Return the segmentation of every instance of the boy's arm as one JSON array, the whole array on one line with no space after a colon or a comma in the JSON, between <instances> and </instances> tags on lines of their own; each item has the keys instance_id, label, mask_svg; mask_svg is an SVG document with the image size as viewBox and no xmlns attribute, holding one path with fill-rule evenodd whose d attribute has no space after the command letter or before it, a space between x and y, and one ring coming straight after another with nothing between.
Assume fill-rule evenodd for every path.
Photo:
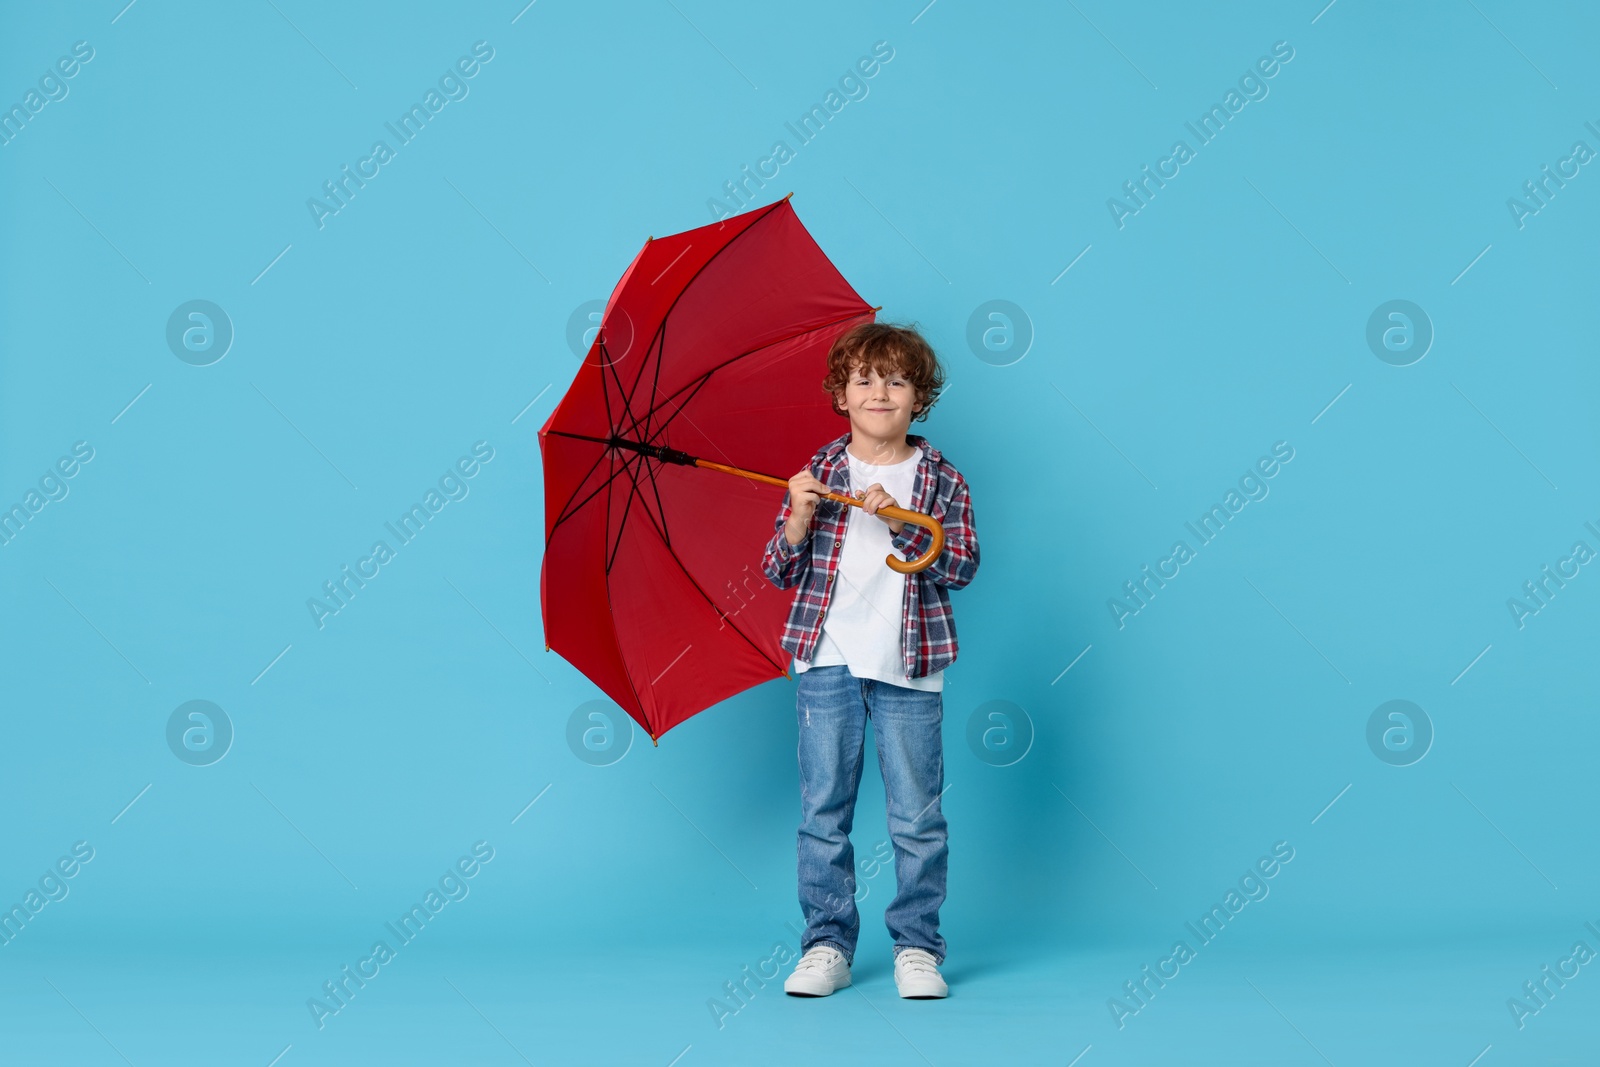
<instances>
[{"instance_id":1,"label":"boy's arm","mask_svg":"<svg viewBox=\"0 0 1600 1067\"><path fill-rule=\"evenodd\" d=\"M946 537L944 549L923 572L936 583L951 589L960 589L972 581L979 566L979 548L969 490L964 478L957 472L951 501L941 521ZM918 557L932 545L933 535L926 528L903 522L901 532L892 536L892 544L909 558Z\"/></svg>"},{"instance_id":2,"label":"boy's arm","mask_svg":"<svg viewBox=\"0 0 1600 1067\"><path fill-rule=\"evenodd\" d=\"M799 584L811 566L810 551L811 531L808 525L806 538L798 544L790 544L785 533L791 510L790 495L787 491L775 524L775 534L767 544L762 563L763 573L778 589L787 589Z\"/></svg>"}]
</instances>

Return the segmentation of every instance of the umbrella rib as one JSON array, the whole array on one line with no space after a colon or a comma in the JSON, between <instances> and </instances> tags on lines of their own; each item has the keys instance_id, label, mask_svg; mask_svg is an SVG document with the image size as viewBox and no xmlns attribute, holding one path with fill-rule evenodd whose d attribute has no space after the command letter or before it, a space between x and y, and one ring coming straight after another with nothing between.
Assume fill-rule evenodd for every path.
<instances>
[{"instance_id":1,"label":"umbrella rib","mask_svg":"<svg viewBox=\"0 0 1600 1067\"><path fill-rule=\"evenodd\" d=\"M599 486L575 504L569 499L568 504L549 529L551 534L564 522L575 514L585 504L614 480L615 474L605 479ZM594 463L578 483L580 487L607 458L610 449L603 449ZM559 431L552 431L560 436L569 436Z\"/></svg>"},{"instance_id":2,"label":"umbrella rib","mask_svg":"<svg viewBox=\"0 0 1600 1067\"><path fill-rule=\"evenodd\" d=\"M634 389L638 389L638 382L634 381L634 386L628 388L622 384L622 373L616 367L616 363L607 362L605 370L611 371L611 377L616 385L616 394L622 403L622 413L633 426L638 426L638 419L634 417ZM620 423L611 417L610 393L605 386L605 373L600 380L600 392L606 395L606 426L615 427ZM645 350L645 358L650 357L650 350L655 348L652 340ZM662 366L659 357L655 366Z\"/></svg>"},{"instance_id":3,"label":"umbrella rib","mask_svg":"<svg viewBox=\"0 0 1600 1067\"><path fill-rule=\"evenodd\" d=\"M644 444L656 444L661 435L670 427L671 422L679 416L683 409L710 380L711 373L709 371L695 380L693 389L690 393L655 430L654 434L643 439ZM724 452L724 459L728 458Z\"/></svg>"},{"instance_id":4,"label":"umbrella rib","mask_svg":"<svg viewBox=\"0 0 1600 1067\"><path fill-rule=\"evenodd\" d=\"M670 551L672 547L669 533L666 529L667 523L666 509L660 496L657 475L659 464L657 468L646 467L647 473L650 480L651 489L656 499L657 511L660 516L660 527L663 540Z\"/></svg>"},{"instance_id":5,"label":"umbrella rib","mask_svg":"<svg viewBox=\"0 0 1600 1067\"><path fill-rule=\"evenodd\" d=\"M606 451L602 449L590 467L576 483L579 488L586 483L606 457ZM566 518L574 509L569 498L568 504L557 518L556 525ZM550 431L559 436L568 436L560 431Z\"/></svg>"},{"instance_id":6,"label":"umbrella rib","mask_svg":"<svg viewBox=\"0 0 1600 1067\"><path fill-rule=\"evenodd\" d=\"M684 385L663 401L663 405L680 395L686 390L693 390L652 433L643 443L654 444L680 415L701 388L705 386L714 372L738 360L755 354L765 349L842 322L859 315L860 311L801 330L762 346L739 353ZM601 485L575 504L570 502L551 527L551 535L566 520L614 480L617 472L613 470L611 474ZM602 393L607 406L607 424L612 426L610 411L610 395L602 383ZM608 450L596 460L584 477L584 482L606 457ZM708 442L726 459L730 458L707 437ZM627 430L631 433L637 431L639 425L636 420ZM663 523L666 518L663 511Z\"/></svg>"},{"instance_id":7,"label":"umbrella rib","mask_svg":"<svg viewBox=\"0 0 1600 1067\"><path fill-rule=\"evenodd\" d=\"M566 506L550 528L550 535L566 521L572 517L600 492L604 490L622 473L614 469L597 486L581 499L571 498ZM598 467L614 450L606 442L569 433L565 431L556 430L549 432L553 435L591 441L606 446L578 483L579 487L586 482ZM643 458L641 453L633 453L625 457L623 471L627 471L627 464L632 462L634 457ZM670 540L662 525L658 524L657 528L662 531L663 539ZM658 506L660 503L659 492L657 494ZM664 508L661 513L664 521Z\"/></svg>"},{"instance_id":8,"label":"umbrella rib","mask_svg":"<svg viewBox=\"0 0 1600 1067\"><path fill-rule=\"evenodd\" d=\"M660 531L668 553L688 581L713 609L719 611L719 617L727 618L726 612L722 612L675 552L664 528L667 521L664 507L662 506ZM787 673L786 665L775 663L759 645L735 626L729 627L749 644L754 651L769 663L781 671ZM647 463L644 468L651 482L659 507L661 503L656 477L661 465L652 466Z\"/></svg>"},{"instance_id":9,"label":"umbrella rib","mask_svg":"<svg viewBox=\"0 0 1600 1067\"><path fill-rule=\"evenodd\" d=\"M659 391L660 371L665 360L660 355L654 362L653 382L650 396L654 397ZM646 405L644 438L648 440L651 436L649 426L650 421L656 413L656 406L653 402ZM658 332L659 345L658 352L665 354L665 333L667 326L667 317L664 317Z\"/></svg>"},{"instance_id":10,"label":"umbrella rib","mask_svg":"<svg viewBox=\"0 0 1600 1067\"><path fill-rule=\"evenodd\" d=\"M657 350L659 341L669 319L684 295L704 271L734 244L751 231L775 211L789 201L785 198L764 209L759 217L754 219L742 230L713 252L680 287L671 304L663 314L651 340L644 350L647 356L650 351ZM634 420L631 430L637 428L638 421ZM634 388L638 387L639 379L635 379ZM657 369L659 373L659 358Z\"/></svg>"},{"instance_id":11,"label":"umbrella rib","mask_svg":"<svg viewBox=\"0 0 1600 1067\"><path fill-rule=\"evenodd\" d=\"M656 523L656 517L646 506L644 510L661 538L668 554L688 582L723 619L728 616L718 608L715 602L679 557L673 548L667 531L665 509L661 510L660 523ZM637 454L642 469L649 480L659 507L661 502L656 476L661 463L652 465L643 454ZM774 662L750 637L735 627L729 627L736 633L759 655L782 672L786 666ZM618 529L617 549L619 552L622 529L625 525L633 494L639 487L638 475L633 473L632 478L634 488L630 493L628 504ZM609 560L606 568L608 576L611 564ZM624 471L629 468L625 462ZM632 457L626 462L631 463Z\"/></svg>"},{"instance_id":12,"label":"umbrella rib","mask_svg":"<svg viewBox=\"0 0 1600 1067\"><path fill-rule=\"evenodd\" d=\"M714 601L691 573L673 549L665 527L666 517L659 493L656 475L658 467L650 465L643 454L625 457L621 470L614 469L603 483L557 521L557 526L625 472L636 456L650 480L661 514L661 523L657 523L654 515L646 508L646 514L660 535L669 555L689 583L713 609L719 611L720 617L727 618L727 614L719 610ZM729 625L730 629L749 645L761 658L780 671L786 671L786 666L775 662L759 645L735 625ZM617 453L615 449L606 449L596 464ZM607 525L609 529L610 499L608 495L607 502ZM608 575L615 555L607 560L606 571ZM607 600L610 605L610 583L606 582ZM638 690L634 687L635 699L638 703ZM613 620L613 640L617 639ZM628 682L633 685L630 673ZM637 477L633 479L637 487Z\"/></svg>"},{"instance_id":13,"label":"umbrella rib","mask_svg":"<svg viewBox=\"0 0 1600 1067\"><path fill-rule=\"evenodd\" d=\"M672 545L669 532L666 528L667 522L664 504L660 496L657 475L659 468L659 463L653 467L646 463L642 466L656 500L660 522L655 524L655 514L650 513L646 504L645 508L646 514L650 517L668 550L672 553ZM634 483L635 491L639 486L639 482L636 477ZM688 572L680 562L680 567L687 577Z\"/></svg>"},{"instance_id":14,"label":"umbrella rib","mask_svg":"<svg viewBox=\"0 0 1600 1067\"><path fill-rule=\"evenodd\" d=\"M788 202L787 197L763 209L761 215L714 252L695 272L690 278L685 281L670 305L663 314L649 345L645 349L646 354L659 348L662 336L668 323L678 304L697 279L724 253L742 238L751 232L770 215ZM713 371L749 354L804 334L861 314L861 310L835 320L831 323L826 323L796 332L788 337L779 339L759 348L738 354L712 370ZM845 285L861 304L864 309L870 307L846 280ZM640 421L634 418L629 432L636 431ZM635 380L633 389L637 389L642 379L642 374ZM658 356L656 385L659 383L660 360ZM686 386L673 393L674 397L683 391ZM652 403L648 408L653 409L656 405ZM628 412L632 418L631 405ZM840 275L840 281L844 280Z\"/></svg>"},{"instance_id":15,"label":"umbrella rib","mask_svg":"<svg viewBox=\"0 0 1600 1067\"><path fill-rule=\"evenodd\" d=\"M638 472L630 472L627 500L622 506L622 517L616 526L616 544L612 545L605 566L606 575L611 573L611 563L616 560L616 554L622 550L622 533L627 527L627 518L634 508L634 499L638 492ZM670 552L672 548L672 539L666 531L667 519L666 514L661 514L661 522L656 522L656 517L650 514L650 507L645 506L645 513ZM654 486L654 475L644 453L635 453L646 475ZM661 381L661 357L653 361L656 365L656 381ZM621 406L632 417L632 406L625 396ZM646 405L645 411L646 427L650 418L650 406ZM629 465L625 461L621 470L629 470ZM656 331L656 338L661 338L663 331ZM661 502L661 494L657 493L656 502ZM610 533L610 524L605 529ZM654 385L650 393L654 396Z\"/></svg>"},{"instance_id":16,"label":"umbrella rib","mask_svg":"<svg viewBox=\"0 0 1600 1067\"><path fill-rule=\"evenodd\" d=\"M550 528L550 536L568 518L575 513L598 493L604 489L615 479L617 473L613 467L606 479L594 490L574 505L570 500ZM611 409L611 396L606 386L605 370L610 368L615 376L614 362L610 358L610 354L602 335L600 343L604 358L601 367L601 395L606 408L606 425L611 428L615 426ZM602 452L595 462L578 483L581 486L607 457L610 449ZM628 406L626 397L620 394L621 383L618 377L619 396L623 402L625 412L632 418L631 410Z\"/></svg>"},{"instance_id":17,"label":"umbrella rib","mask_svg":"<svg viewBox=\"0 0 1600 1067\"><path fill-rule=\"evenodd\" d=\"M569 506L551 527L551 534L570 518L590 500L596 495L607 487L614 478L613 475L606 478L600 485L581 500ZM602 460L606 457L602 455Z\"/></svg>"},{"instance_id":18,"label":"umbrella rib","mask_svg":"<svg viewBox=\"0 0 1600 1067\"><path fill-rule=\"evenodd\" d=\"M671 422L681 417L690 423L710 447L715 449L727 465L736 467L740 466L696 424L683 410L702 386L709 381L709 374L700 379L695 391L690 394L673 414L667 423L657 429L657 436L665 432ZM748 489L759 492L759 487L755 481L747 478L743 482ZM653 444L656 442L646 440L645 444Z\"/></svg>"},{"instance_id":19,"label":"umbrella rib","mask_svg":"<svg viewBox=\"0 0 1600 1067\"><path fill-rule=\"evenodd\" d=\"M656 500L657 511L651 514L646 503L645 512L651 519L662 539L670 551L672 547L670 533L667 528L667 521L664 503L660 495L657 475L662 461L658 461L656 465L644 464L643 468L650 483L650 488ZM635 488L639 483L635 478ZM655 521L659 515L659 522Z\"/></svg>"},{"instance_id":20,"label":"umbrella rib","mask_svg":"<svg viewBox=\"0 0 1600 1067\"><path fill-rule=\"evenodd\" d=\"M611 584L608 579L602 583L606 591L607 613L610 623L613 646L617 649L619 662L633 696L633 703L639 708L642 715L649 717L625 659L621 654L622 643L617 628L617 617L611 594ZM605 531L610 529L610 520L611 494L607 494L606 502ZM615 480L616 471L614 466L606 485ZM605 454L615 456L616 449L608 448ZM655 741L655 735L652 730L651 735ZM606 572L609 576L609 562Z\"/></svg>"},{"instance_id":21,"label":"umbrella rib","mask_svg":"<svg viewBox=\"0 0 1600 1067\"><path fill-rule=\"evenodd\" d=\"M644 511L661 537L666 551L690 585L723 620L728 618L726 612L722 612L673 549L664 527L666 519L664 511L661 516L662 523L658 524L646 505ZM735 625L730 625L729 629L743 640L764 660L777 669L786 673L786 665L776 663L759 645ZM646 475L650 480L658 502L660 503L659 491L656 485L656 467L650 464L647 457L641 454L635 454ZM634 492L639 488L638 476L630 472L633 484L618 532L616 548L620 552L620 540ZM632 675L624 663L624 671L635 694L635 700L643 711L643 705L638 698L638 689L633 683ZM634 457L625 457L622 471L628 471ZM608 576L615 557L614 552L605 565ZM617 641L615 615L612 610L613 639ZM608 494L607 511L607 530L610 524L610 497ZM609 579L606 583L608 608L611 602ZM614 474L610 481L614 481L618 475Z\"/></svg>"},{"instance_id":22,"label":"umbrella rib","mask_svg":"<svg viewBox=\"0 0 1600 1067\"><path fill-rule=\"evenodd\" d=\"M620 543L634 496L638 493L639 483L638 473L628 470L635 457L627 457L624 462L623 471L630 474L631 488L618 525L615 544L610 548L605 569L608 576L620 548ZM670 549L670 541L664 526L664 514L662 523L657 523L646 505L644 510L658 533ZM643 454L634 454L648 474L650 469Z\"/></svg>"},{"instance_id":23,"label":"umbrella rib","mask_svg":"<svg viewBox=\"0 0 1600 1067\"><path fill-rule=\"evenodd\" d=\"M609 359L609 351L607 351L607 360L602 370L601 393L606 398L607 410L607 426L614 430L619 424L617 417L611 412L610 395L606 381L606 372L608 371L617 388L617 394L622 406L622 413L632 422L636 424L632 411L629 393L624 387L615 363Z\"/></svg>"},{"instance_id":24,"label":"umbrella rib","mask_svg":"<svg viewBox=\"0 0 1600 1067\"><path fill-rule=\"evenodd\" d=\"M629 497L617 526L616 543L607 546L605 557L605 572L608 578L617 553L620 549L623 529L631 506L632 493ZM624 473L628 473L629 469L635 458L643 459L642 454L635 453L631 456L623 456L620 470L613 466L612 476L608 481L608 486ZM604 535L609 538L611 529L611 505L615 494L607 494L607 520ZM630 480L636 488L637 478L632 476ZM613 454L618 450L612 449Z\"/></svg>"}]
</instances>

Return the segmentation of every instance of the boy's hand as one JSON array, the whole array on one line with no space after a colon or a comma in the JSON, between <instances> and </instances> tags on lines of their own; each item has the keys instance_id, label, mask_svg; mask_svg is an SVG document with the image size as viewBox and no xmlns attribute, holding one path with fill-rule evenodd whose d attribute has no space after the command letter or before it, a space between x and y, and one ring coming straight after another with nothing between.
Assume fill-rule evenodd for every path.
<instances>
[{"instance_id":1,"label":"boy's hand","mask_svg":"<svg viewBox=\"0 0 1600 1067\"><path fill-rule=\"evenodd\" d=\"M882 487L881 483L875 483L866 490L857 492L857 497L863 499L862 508L868 514L874 514L882 507L900 507L897 501ZM892 534L899 534L904 524L900 521L882 516L878 516L888 527Z\"/></svg>"},{"instance_id":2,"label":"boy's hand","mask_svg":"<svg viewBox=\"0 0 1600 1067\"><path fill-rule=\"evenodd\" d=\"M798 544L804 541L809 532L809 525L821 498L831 490L812 473L807 467L793 476L788 482L790 497L790 513L786 527L786 536L791 544Z\"/></svg>"}]
</instances>

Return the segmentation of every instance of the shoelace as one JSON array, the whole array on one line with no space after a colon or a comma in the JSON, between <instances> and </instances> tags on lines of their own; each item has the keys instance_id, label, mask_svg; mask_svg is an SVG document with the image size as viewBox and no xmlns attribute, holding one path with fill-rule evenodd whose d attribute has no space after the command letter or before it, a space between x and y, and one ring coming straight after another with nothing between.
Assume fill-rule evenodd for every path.
<instances>
[{"instance_id":1,"label":"shoelace","mask_svg":"<svg viewBox=\"0 0 1600 1067\"><path fill-rule=\"evenodd\" d=\"M937 967L930 956L920 951L909 951L899 955L897 961L901 967L907 974L922 974L937 975Z\"/></svg>"},{"instance_id":2,"label":"shoelace","mask_svg":"<svg viewBox=\"0 0 1600 1067\"><path fill-rule=\"evenodd\" d=\"M797 969L824 971L832 964L834 956L837 950L812 950L807 952L797 965Z\"/></svg>"}]
</instances>

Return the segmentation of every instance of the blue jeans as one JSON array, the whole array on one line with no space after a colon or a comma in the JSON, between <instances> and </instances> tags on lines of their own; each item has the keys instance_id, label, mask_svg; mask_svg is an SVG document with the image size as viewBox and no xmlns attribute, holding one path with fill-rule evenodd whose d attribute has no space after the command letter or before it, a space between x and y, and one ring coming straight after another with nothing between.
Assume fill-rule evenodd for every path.
<instances>
[{"instance_id":1,"label":"blue jeans","mask_svg":"<svg viewBox=\"0 0 1600 1067\"><path fill-rule=\"evenodd\" d=\"M872 718L881 774L885 784L887 819L894 852L897 891L884 916L897 956L903 948L923 948L942 964L947 944L938 932L940 906L945 901L948 863L947 825L939 803L943 788L942 695L852 676L845 665L812 667L799 675L797 698L802 817L797 839L799 898L806 923L801 952L820 942L830 943L852 962L861 925L855 901L854 850L850 838L862 766L866 718Z\"/></svg>"}]
</instances>

